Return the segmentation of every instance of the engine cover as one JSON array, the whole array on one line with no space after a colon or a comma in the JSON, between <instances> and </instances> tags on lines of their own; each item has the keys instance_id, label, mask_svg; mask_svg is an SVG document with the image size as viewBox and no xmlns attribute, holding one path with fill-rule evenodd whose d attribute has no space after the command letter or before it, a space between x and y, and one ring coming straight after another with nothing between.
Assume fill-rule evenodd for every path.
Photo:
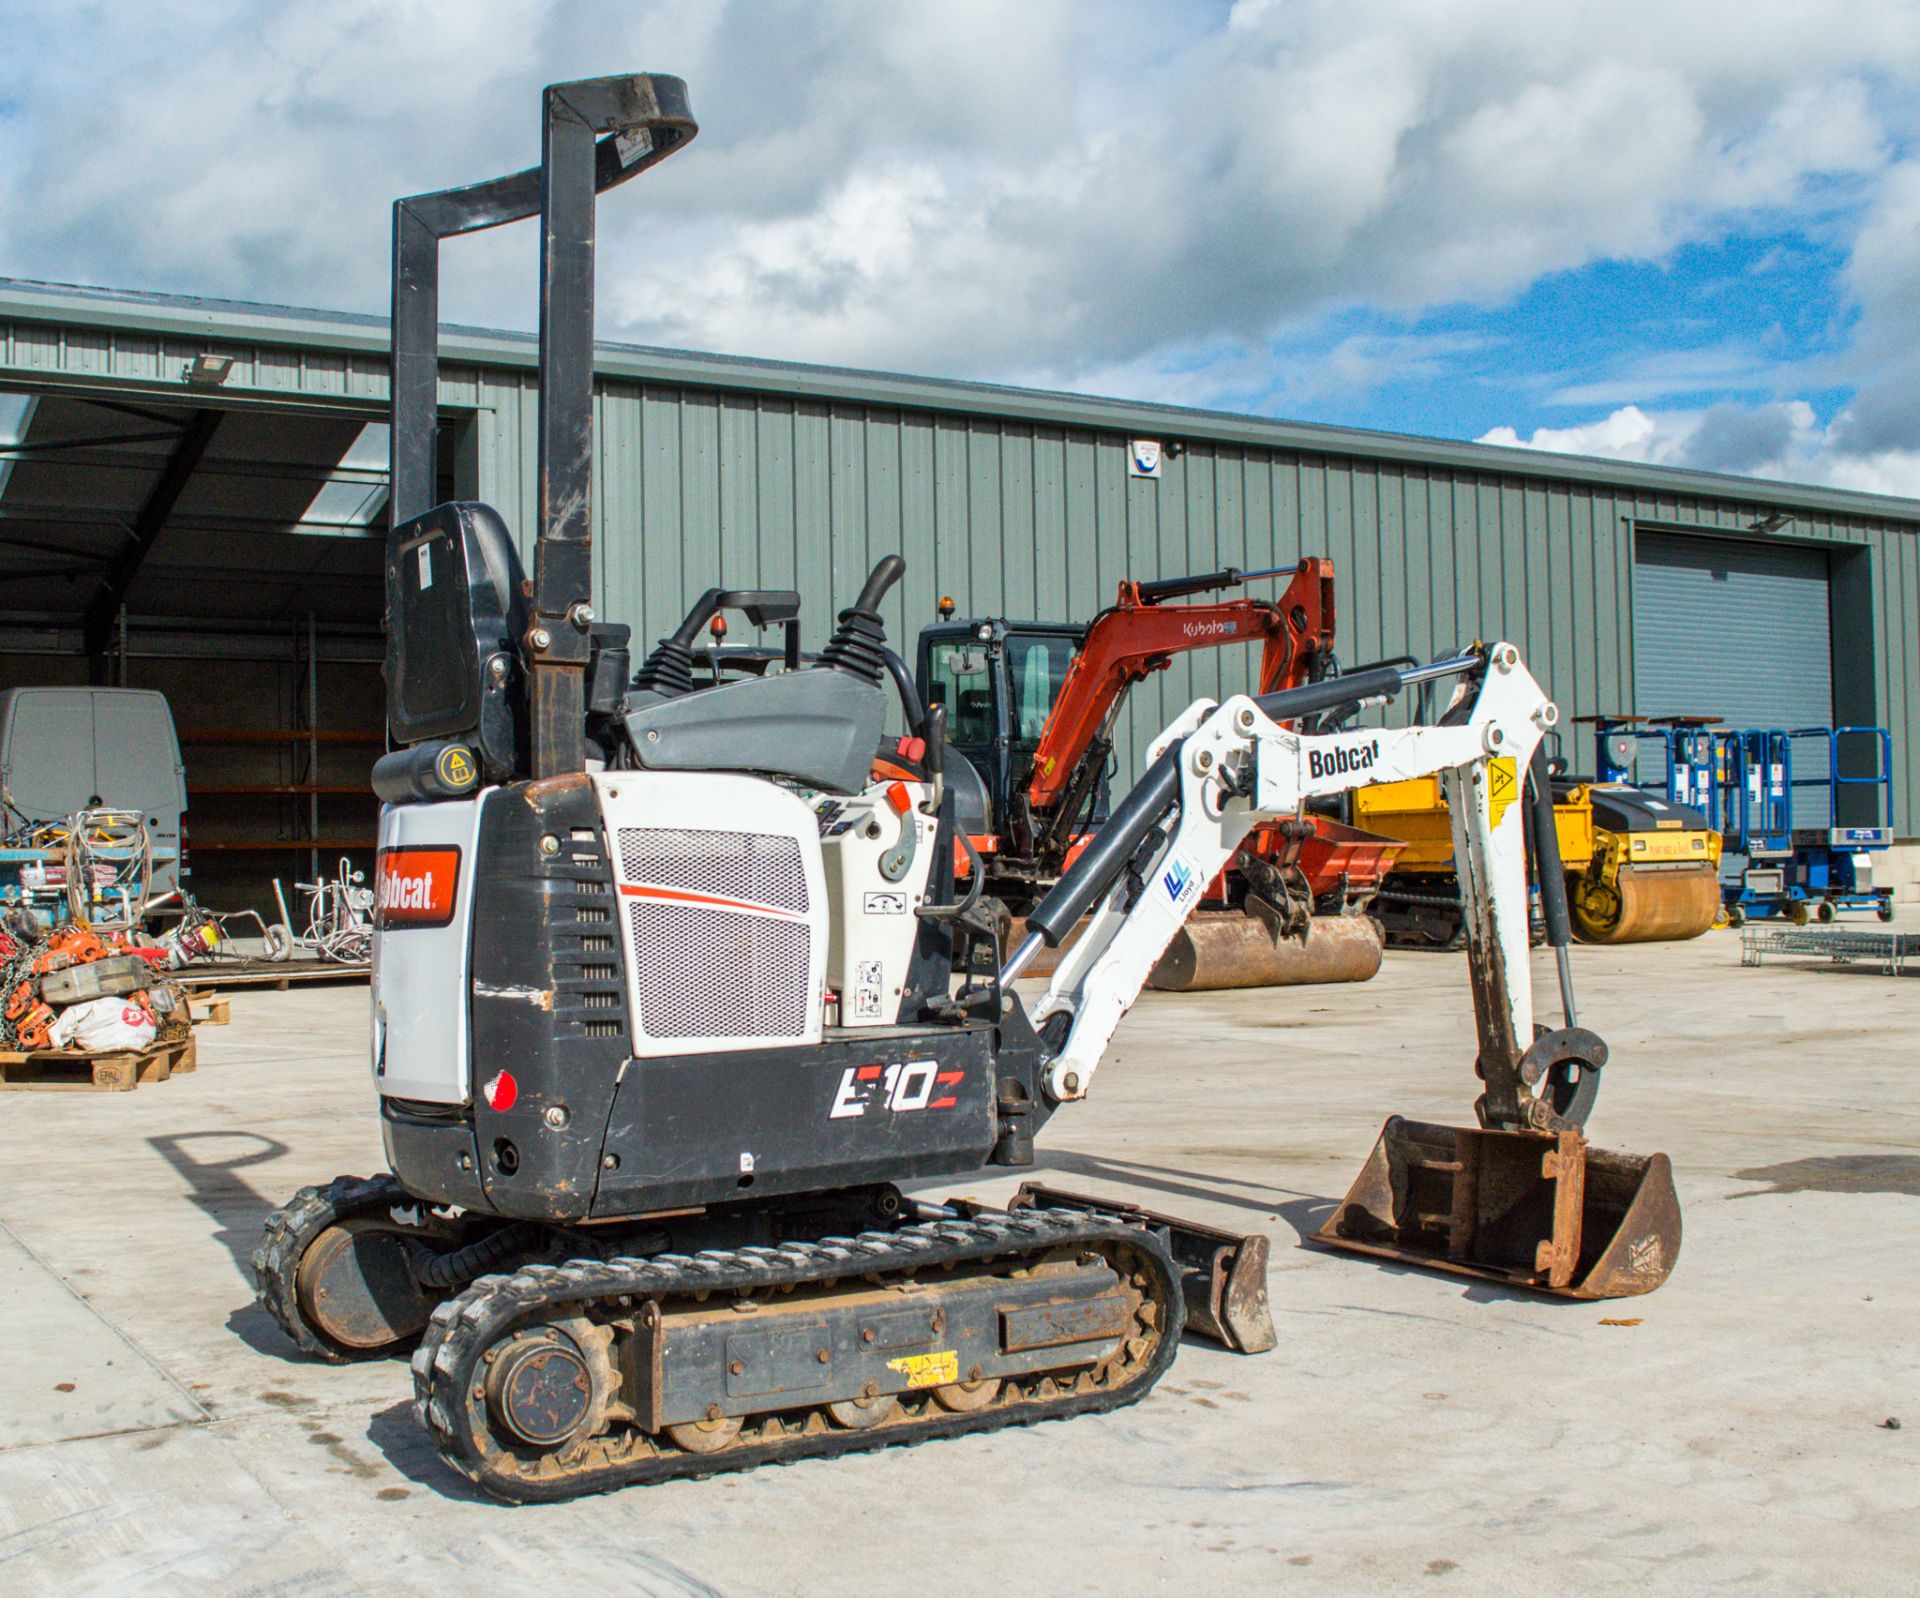
<instances>
[{"instance_id":1,"label":"engine cover","mask_svg":"<svg viewBox=\"0 0 1920 1598\"><path fill-rule=\"evenodd\" d=\"M828 940L828 903L816 818L788 789L759 778L729 773L597 773L594 781L615 877L636 1058L734 1051L820 1042Z\"/></svg>"}]
</instances>

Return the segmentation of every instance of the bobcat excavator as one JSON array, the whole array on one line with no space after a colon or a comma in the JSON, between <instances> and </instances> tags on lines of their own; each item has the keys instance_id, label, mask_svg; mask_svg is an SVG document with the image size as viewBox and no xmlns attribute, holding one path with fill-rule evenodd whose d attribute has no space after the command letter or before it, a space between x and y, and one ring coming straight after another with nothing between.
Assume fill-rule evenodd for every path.
<instances>
[{"instance_id":1,"label":"bobcat excavator","mask_svg":"<svg viewBox=\"0 0 1920 1598\"><path fill-rule=\"evenodd\" d=\"M1131 691L1181 654L1258 643L1258 693L1277 692L1336 672L1333 563L1310 556L1292 566L1120 582L1115 600L1084 627L993 618L953 619L953 601L941 601L942 622L921 630L916 685L927 702L949 706L949 742L982 776L982 786L959 791L960 820L984 869L986 894L1022 918L1087 841L1105 814L1106 780L1117 724ZM1401 846L1321 814L1256 828L1228 870L1216 876L1149 980L1154 987L1183 991L1368 980L1378 971L1382 953L1380 928L1365 912L1373 889ZM1276 601L1221 592L1284 574L1291 580Z\"/></svg>"},{"instance_id":2,"label":"bobcat excavator","mask_svg":"<svg viewBox=\"0 0 1920 1598\"><path fill-rule=\"evenodd\" d=\"M488 184L399 201L394 218L393 524L386 549L388 719L398 748L381 758L371 1070L390 1173L302 1190L269 1218L253 1261L261 1304L307 1354L339 1362L411 1347L416 1412L444 1459L490 1494L520 1502L1108 1410L1144 1396L1192 1329L1249 1352L1272 1347L1263 1237L1234 1237L1128 1207L1027 1186L1007 1209L905 1197L899 1184L1033 1162L1035 1138L1055 1111L1087 1096L1109 1039L1201 891L1255 826L1375 777L1438 773L1448 789L1466 900L1482 1095L1470 1130L1390 1119L1359 1183L1320 1231L1325 1244L1578 1298L1648 1292L1671 1270L1681 1233L1668 1162L1591 1149L1582 1132L1605 1068L1605 1045L1575 1022L1536 1027L1528 971L1522 805L1489 803L1489 759L1529 760L1556 711L1508 644L1483 645L1414 672L1385 668L1265 696L1196 702L1160 735L1145 775L1032 912L1020 945L984 980L959 982L951 948L975 909L956 888L954 792L941 708L921 714L922 778L870 778L890 689L906 680L877 609L904 563L882 560L811 666L695 688L668 639L630 679L626 632L591 611L593 214L597 194L673 154L696 134L680 80L636 75L548 88L540 168ZM542 224L538 537L530 581L501 518L481 503L432 503L439 241L536 213ZM1437 725L1308 736L1280 725L1419 682L1451 688ZM1085 916L1091 919L1040 995L1015 991L1016 979ZM701 606L783 612L788 596L714 593Z\"/></svg>"}]
</instances>

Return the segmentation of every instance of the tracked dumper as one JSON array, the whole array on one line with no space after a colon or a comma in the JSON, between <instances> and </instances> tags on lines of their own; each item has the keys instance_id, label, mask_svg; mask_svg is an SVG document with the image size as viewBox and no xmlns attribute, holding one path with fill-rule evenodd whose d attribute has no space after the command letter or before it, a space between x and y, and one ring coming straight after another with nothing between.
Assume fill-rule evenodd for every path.
<instances>
[{"instance_id":1,"label":"tracked dumper","mask_svg":"<svg viewBox=\"0 0 1920 1598\"><path fill-rule=\"evenodd\" d=\"M1626 1162L1598 1209L1582 1132L1605 1053L1590 1032L1535 1029L1526 972L1526 885L1517 814L1495 824L1484 796L1490 753L1525 759L1555 711L1509 646L1186 710L1160 737L1145 775L1031 914L1019 948L979 979L955 948L999 935L953 870L957 820L942 708L913 704L878 609L904 563L882 559L811 666L698 689L683 657L706 615L793 616L797 595L716 590L632 673L626 631L591 612L592 223L596 195L680 149L696 131L679 79L645 75L558 85L545 92L542 166L497 182L398 202L395 218L393 507L386 563L390 753L382 758L371 1069L391 1173L304 1189L269 1218L254 1260L259 1300L302 1351L335 1362L411 1348L417 1414L446 1463L500 1499L535 1500L1112 1409L1149 1392L1189 1330L1250 1353L1272 1348L1264 1237L1239 1237L1112 1202L1028 1186L1008 1209L906 1198L899 1184L1034 1162L1034 1139L1057 1108L1085 1097L1111 1035L1210 881L1251 832L1377 775L1444 774L1468 871L1469 952L1484 1085L1478 1135L1520 1153L1479 1189L1482 1225L1434 1229L1437 1183L1467 1220L1480 1212L1460 1173L1421 1153L1422 1210L1402 1213L1393 1177L1350 1200L1330 1241L1559 1292L1562 1256L1629 1251L1641 1292L1671 1269L1679 1225L1663 1160ZM432 503L439 241L538 212L542 221L539 539L531 581L499 516L480 503ZM1282 725L1423 682L1453 685L1445 724L1309 736ZM891 692L924 748L918 777L872 776ZM1014 983L1081 926L1041 995Z\"/></svg>"}]
</instances>

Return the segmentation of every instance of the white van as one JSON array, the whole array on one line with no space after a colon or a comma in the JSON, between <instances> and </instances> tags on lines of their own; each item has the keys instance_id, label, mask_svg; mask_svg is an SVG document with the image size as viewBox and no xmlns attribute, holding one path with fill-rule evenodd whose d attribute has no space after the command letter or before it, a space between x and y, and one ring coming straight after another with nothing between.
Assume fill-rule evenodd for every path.
<instances>
[{"instance_id":1,"label":"white van","mask_svg":"<svg viewBox=\"0 0 1920 1598\"><path fill-rule=\"evenodd\" d=\"M165 696L158 691L99 687L25 687L0 690L0 831L10 832L27 821L56 821L83 809L102 807L141 812L156 852L151 893L164 894L180 885L182 817L186 809L184 773L173 719Z\"/></svg>"}]
</instances>

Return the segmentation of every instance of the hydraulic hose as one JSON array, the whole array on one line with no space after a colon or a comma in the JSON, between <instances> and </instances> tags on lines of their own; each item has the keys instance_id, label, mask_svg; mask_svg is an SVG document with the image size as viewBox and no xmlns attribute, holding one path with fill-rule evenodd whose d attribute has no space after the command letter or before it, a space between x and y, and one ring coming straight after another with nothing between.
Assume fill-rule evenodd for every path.
<instances>
[{"instance_id":1,"label":"hydraulic hose","mask_svg":"<svg viewBox=\"0 0 1920 1598\"><path fill-rule=\"evenodd\" d=\"M1545 747L1537 744L1530 764L1526 789L1526 831L1535 867L1548 943L1555 951L1565 1023L1569 1029L1578 1025L1570 956L1571 931L1566 894L1564 868L1559 849Z\"/></svg>"},{"instance_id":2,"label":"hydraulic hose","mask_svg":"<svg viewBox=\"0 0 1920 1598\"><path fill-rule=\"evenodd\" d=\"M520 1254L540 1239L544 1229L538 1222L521 1221L492 1232L470 1244L439 1254L418 1250L413 1267L416 1278L424 1285L435 1288L452 1288L476 1279Z\"/></svg>"},{"instance_id":3,"label":"hydraulic hose","mask_svg":"<svg viewBox=\"0 0 1920 1598\"><path fill-rule=\"evenodd\" d=\"M1155 829L1180 800L1182 739L1169 746L1115 809L1093 841L1027 916L1028 934L1002 968L1001 985L1011 984L1045 946L1058 947L1070 930L1109 889ZM1257 697L1254 702L1271 720L1286 721L1363 699L1392 697L1406 685L1477 670L1482 663L1479 655L1465 655L1408 670L1380 667Z\"/></svg>"}]
</instances>

